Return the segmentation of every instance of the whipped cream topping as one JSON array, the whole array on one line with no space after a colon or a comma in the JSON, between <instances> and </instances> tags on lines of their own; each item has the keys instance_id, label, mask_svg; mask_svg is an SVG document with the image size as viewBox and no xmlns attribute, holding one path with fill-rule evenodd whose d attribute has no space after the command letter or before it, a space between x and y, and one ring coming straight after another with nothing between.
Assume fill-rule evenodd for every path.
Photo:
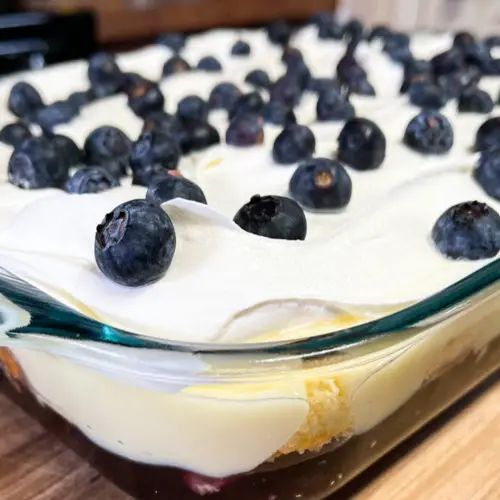
<instances>
[{"instance_id":1,"label":"whipped cream topping","mask_svg":"<svg viewBox=\"0 0 500 500\"><path fill-rule=\"evenodd\" d=\"M305 241L272 240L248 234L231 222L235 213L254 193L287 195L288 182L296 166L279 166L272 161L271 148L280 127L265 126L265 144L243 149L222 144L183 159L178 169L187 177L197 182L207 195L208 207L184 200L174 200L164 205L176 228L177 247L171 267L162 281L135 290L112 283L98 271L93 254L95 227L118 203L145 196L145 188L127 185L96 195L71 195L55 190L24 191L5 183L10 147L0 146L0 264L73 308L110 324L152 336L185 341L224 342L247 341L291 326L332 319L353 312L366 318L388 312L431 295L490 262L448 260L436 250L429 236L437 217L450 206L469 199L486 202L500 212L500 204L486 194L471 176L476 158L471 149L476 129L488 116L470 113L458 114L455 101L442 110L454 127L455 141L452 150L444 156L425 156L411 151L401 142L405 126L418 112L399 91L403 71L375 46L362 43L356 53L376 91L377 97L352 96L357 115L370 118L382 128L387 140L387 156L379 170L361 172L347 168L353 182L352 200L344 210L329 214L307 213L308 233ZM218 30L191 37L182 54L193 67L204 55L215 55L224 67L221 73L188 72L161 81L168 111L174 111L180 98L193 93L205 98L219 81L233 81L244 89L244 76L252 69L263 68L274 78L283 72L279 49L270 45L262 31ZM86 106L75 120L56 129L82 145L89 132L100 125L116 125L134 139L139 135L142 123L127 106L125 96L114 96ZM86 87L85 63L76 62L10 78L0 84L0 106L6 107L6 98L15 79L31 81L49 102ZM346 47L340 41L318 40L311 26L299 31L292 44L301 49L314 76L331 76ZM342 123L319 123L315 121L316 98L307 91L295 112L299 122L310 126L316 137L316 156L333 157ZM156 80L170 51L159 46L118 56L120 67ZM412 42L419 57L429 57L449 46L449 39L444 36L418 35ZM251 44L250 57L230 57L230 46L240 37ZM483 78L479 85L496 97L500 87L499 78ZM210 118L223 136L228 120L223 112L214 112ZM1 124L14 120L6 112Z\"/></svg>"}]
</instances>

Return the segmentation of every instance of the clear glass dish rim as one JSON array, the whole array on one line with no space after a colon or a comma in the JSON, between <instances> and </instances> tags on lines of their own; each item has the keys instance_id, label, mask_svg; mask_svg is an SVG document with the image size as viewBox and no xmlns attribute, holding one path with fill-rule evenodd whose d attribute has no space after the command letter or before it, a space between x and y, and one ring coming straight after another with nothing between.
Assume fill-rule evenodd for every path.
<instances>
[{"instance_id":1,"label":"clear glass dish rim","mask_svg":"<svg viewBox=\"0 0 500 500\"><path fill-rule=\"evenodd\" d=\"M366 323L319 335L303 338L280 341L253 343L215 343L183 342L155 338L127 331L101 323L74 311L28 285L35 292L29 293L22 287L9 285L8 281L0 280L0 293L31 314L31 321L29 325L11 331L8 335L15 337L20 334L40 334L72 340L87 341L133 348L156 349L193 354L256 355L270 355L303 356L340 350L384 336L392 335L418 327L419 323L424 322L450 309L480 293L500 280L500 258L497 259L457 282L433 295L396 312Z\"/></svg>"}]
</instances>

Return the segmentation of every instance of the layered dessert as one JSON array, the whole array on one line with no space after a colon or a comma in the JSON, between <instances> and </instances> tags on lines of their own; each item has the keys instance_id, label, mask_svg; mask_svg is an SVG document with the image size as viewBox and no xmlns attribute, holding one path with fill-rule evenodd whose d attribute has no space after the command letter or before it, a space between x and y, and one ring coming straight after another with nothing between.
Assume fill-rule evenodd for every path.
<instances>
[{"instance_id":1,"label":"layered dessert","mask_svg":"<svg viewBox=\"0 0 500 500\"><path fill-rule=\"evenodd\" d=\"M495 36L481 41L469 33L404 35L382 27L368 30L356 21L340 26L330 14L320 14L304 27L294 28L281 21L256 30L215 30L186 37L167 34L155 45L123 55L97 54L88 62L80 61L6 78L0 83L1 122L0 141L0 265L4 273L26 282L68 309L108 327L159 342L168 349L150 349L51 335L49 329L24 335L33 318L15 298L6 294L1 298L3 359L11 378L23 380L42 403L53 409L98 445L133 462L175 467L216 478L242 474L285 456L317 452L374 428L397 410L428 382L470 353L483 353L499 334L500 297L497 260L500 249L500 41ZM331 350L319 342L317 351L266 354L264 348L340 332L403 311L478 273L493 276L488 286L461 305L405 329Z\"/></svg>"}]
</instances>

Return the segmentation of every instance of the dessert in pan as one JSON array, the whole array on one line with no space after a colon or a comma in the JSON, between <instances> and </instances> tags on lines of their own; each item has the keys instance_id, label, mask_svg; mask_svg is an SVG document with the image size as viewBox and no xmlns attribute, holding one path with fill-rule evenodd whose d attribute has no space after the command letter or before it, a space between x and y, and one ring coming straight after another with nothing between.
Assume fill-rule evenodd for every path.
<instances>
[{"instance_id":1,"label":"dessert in pan","mask_svg":"<svg viewBox=\"0 0 500 500\"><path fill-rule=\"evenodd\" d=\"M216 30L189 36L165 35L155 45L127 54L96 53L88 62L79 61L7 78L0 83L3 127L1 131L0 263L2 270L3 357L42 404L56 411L100 447L133 462L189 470L187 485L199 492L221 489L225 482L206 479L243 475L266 463L278 465L283 457L306 457L376 428L439 375L468 356L490 350L499 332L500 169L499 38L477 39L469 33L404 35L382 27L368 30L355 20L340 26L330 14L318 14L304 27L293 29L284 21L256 30ZM33 294L30 301L12 289L12 282ZM69 319L64 332L54 326L63 312Z\"/></svg>"}]
</instances>

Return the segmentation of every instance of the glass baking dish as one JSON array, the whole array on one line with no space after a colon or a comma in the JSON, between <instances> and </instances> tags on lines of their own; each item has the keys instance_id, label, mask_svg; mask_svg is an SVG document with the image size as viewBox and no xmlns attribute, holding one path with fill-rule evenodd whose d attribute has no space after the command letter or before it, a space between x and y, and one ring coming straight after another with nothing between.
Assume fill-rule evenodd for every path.
<instances>
[{"instance_id":1,"label":"glass baking dish","mask_svg":"<svg viewBox=\"0 0 500 500\"><path fill-rule=\"evenodd\" d=\"M5 271L0 273L0 361L12 385L2 390L32 413L127 492L141 499L169 494L171 498L194 498L210 494L212 498L270 499L275 498L325 498L493 372L500 366L500 259L425 300L379 319L327 334L292 341L252 344L191 344L154 340L105 325L80 315Z\"/></svg>"}]
</instances>

